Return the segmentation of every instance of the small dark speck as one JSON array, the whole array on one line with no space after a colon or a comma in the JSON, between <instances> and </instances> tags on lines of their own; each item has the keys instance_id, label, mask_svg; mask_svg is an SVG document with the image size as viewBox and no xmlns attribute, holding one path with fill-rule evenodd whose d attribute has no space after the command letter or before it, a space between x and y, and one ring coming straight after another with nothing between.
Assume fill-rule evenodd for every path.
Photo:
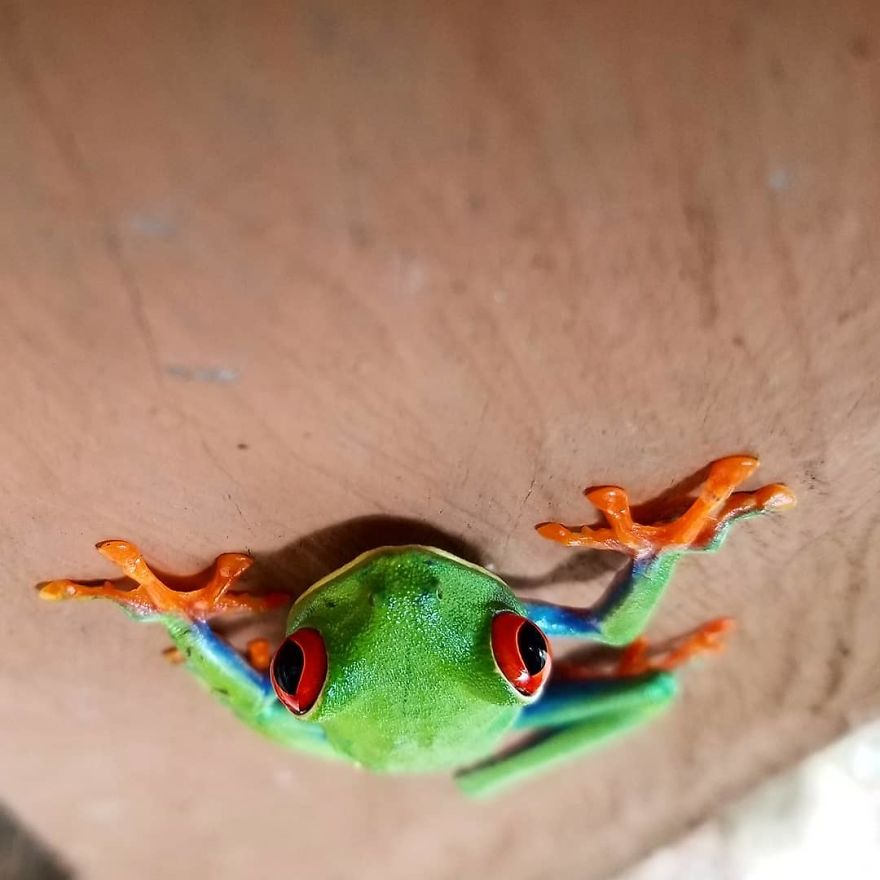
<instances>
[{"instance_id":1,"label":"small dark speck","mask_svg":"<svg viewBox=\"0 0 880 880\"><path fill-rule=\"evenodd\" d=\"M552 255L542 252L538 252L532 256L531 262L531 266L537 270L544 272L548 272L555 269L556 263Z\"/></svg>"},{"instance_id":2,"label":"small dark speck","mask_svg":"<svg viewBox=\"0 0 880 880\"><path fill-rule=\"evenodd\" d=\"M436 596L437 600L442 600L443 596L443 590L438 588L436 592Z\"/></svg>"},{"instance_id":3,"label":"small dark speck","mask_svg":"<svg viewBox=\"0 0 880 880\"><path fill-rule=\"evenodd\" d=\"M748 47L750 39L749 30L743 21L737 21L729 28L729 36L731 45L737 50L742 51Z\"/></svg>"},{"instance_id":4,"label":"small dark speck","mask_svg":"<svg viewBox=\"0 0 880 880\"><path fill-rule=\"evenodd\" d=\"M849 52L852 57L861 60L870 60L873 54L873 48L868 38L863 35L858 35L851 39L849 45Z\"/></svg>"},{"instance_id":5,"label":"small dark speck","mask_svg":"<svg viewBox=\"0 0 880 880\"><path fill-rule=\"evenodd\" d=\"M306 23L311 35L318 46L326 52L332 51L338 39L340 29L339 22L334 18L333 13L319 7L306 17Z\"/></svg>"},{"instance_id":6,"label":"small dark speck","mask_svg":"<svg viewBox=\"0 0 880 880\"><path fill-rule=\"evenodd\" d=\"M786 80L786 72L782 63L779 59L774 57L769 61L769 71L770 77L774 82L781 83Z\"/></svg>"},{"instance_id":7,"label":"small dark speck","mask_svg":"<svg viewBox=\"0 0 880 880\"><path fill-rule=\"evenodd\" d=\"M336 607L337 603L333 600L328 599L325 603L326 607L331 609Z\"/></svg>"},{"instance_id":8,"label":"small dark speck","mask_svg":"<svg viewBox=\"0 0 880 880\"><path fill-rule=\"evenodd\" d=\"M227 698L230 696L230 692L225 688L219 687L214 688L214 692L219 695Z\"/></svg>"},{"instance_id":9,"label":"small dark speck","mask_svg":"<svg viewBox=\"0 0 880 880\"><path fill-rule=\"evenodd\" d=\"M745 349L746 345L743 336L738 334L733 336L732 340L732 344L736 347L741 349Z\"/></svg>"},{"instance_id":10,"label":"small dark speck","mask_svg":"<svg viewBox=\"0 0 880 880\"><path fill-rule=\"evenodd\" d=\"M372 231L368 225L354 222L349 225L349 234L352 242L358 249L366 249L370 247L373 242L374 238Z\"/></svg>"},{"instance_id":11,"label":"small dark speck","mask_svg":"<svg viewBox=\"0 0 880 880\"><path fill-rule=\"evenodd\" d=\"M248 444L244 442L239 442L237 445L237 449L242 450L247 450L250 448Z\"/></svg>"}]
</instances>

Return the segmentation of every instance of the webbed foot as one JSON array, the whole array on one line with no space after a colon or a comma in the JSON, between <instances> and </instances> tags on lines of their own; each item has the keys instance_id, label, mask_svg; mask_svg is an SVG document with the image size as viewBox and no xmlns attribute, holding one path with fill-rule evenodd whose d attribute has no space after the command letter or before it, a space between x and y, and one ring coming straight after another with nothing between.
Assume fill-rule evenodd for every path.
<instances>
[{"instance_id":1,"label":"webbed foot","mask_svg":"<svg viewBox=\"0 0 880 880\"><path fill-rule=\"evenodd\" d=\"M733 618L719 618L707 622L686 634L653 646L648 639L641 637L627 645L614 658L592 662L575 662L560 660L555 663L554 672L557 679L573 681L603 680L636 677L655 672L671 672L701 654L721 652L725 647L725 637L736 627Z\"/></svg>"},{"instance_id":2,"label":"webbed foot","mask_svg":"<svg viewBox=\"0 0 880 880\"><path fill-rule=\"evenodd\" d=\"M619 660L616 675L622 677L642 675L651 672L670 672L700 654L721 652L725 647L724 638L734 627L735 623L732 618L720 618L707 622L691 632L656 647L652 647L646 638L640 638L625 648Z\"/></svg>"},{"instance_id":3,"label":"webbed foot","mask_svg":"<svg viewBox=\"0 0 880 880\"><path fill-rule=\"evenodd\" d=\"M708 476L698 496L684 513L670 522L649 525L634 522L627 493L621 487L607 486L588 489L585 496L605 515L608 528L571 527L555 522L542 523L535 527L541 536L567 546L614 550L633 557L654 556L664 552L715 549L720 543L729 525L736 519L773 510L781 510L795 505L795 496L789 488L781 484L771 484L752 492L733 491L758 468L758 460L750 456L731 456L712 462Z\"/></svg>"},{"instance_id":4,"label":"webbed foot","mask_svg":"<svg viewBox=\"0 0 880 880\"><path fill-rule=\"evenodd\" d=\"M186 577L172 577L150 567L137 547L128 541L111 540L98 543L97 548L101 554L121 568L125 576L136 583L133 589L122 589L113 581L95 584L64 579L49 582L40 589L41 598L52 601L75 598L107 598L121 605L138 617L171 614L202 621L213 615L231 611L261 612L282 606L291 600L287 594L270 594L258 596L243 592L228 592L233 583L249 568L253 561L249 555L238 553L225 553L218 556L213 564L198 574Z\"/></svg>"}]
</instances>

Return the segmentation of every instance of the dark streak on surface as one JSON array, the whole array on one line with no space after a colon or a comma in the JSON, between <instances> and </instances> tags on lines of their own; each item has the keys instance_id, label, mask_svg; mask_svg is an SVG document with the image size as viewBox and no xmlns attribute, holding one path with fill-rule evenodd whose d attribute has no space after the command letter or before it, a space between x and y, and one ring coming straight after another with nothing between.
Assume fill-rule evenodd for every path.
<instances>
[{"instance_id":1,"label":"dark streak on surface","mask_svg":"<svg viewBox=\"0 0 880 880\"><path fill-rule=\"evenodd\" d=\"M65 880L71 876L69 869L60 862L57 856L13 819L10 815L0 810L0 876L5 880Z\"/></svg>"},{"instance_id":2,"label":"dark streak on surface","mask_svg":"<svg viewBox=\"0 0 880 880\"><path fill-rule=\"evenodd\" d=\"M716 322L720 312L715 281L715 274L717 259L717 223L711 207L706 202L690 202L683 207L688 230L696 246L696 261L690 273L695 284L700 303L701 323L706 327L712 327Z\"/></svg>"},{"instance_id":3,"label":"dark streak on surface","mask_svg":"<svg viewBox=\"0 0 880 880\"><path fill-rule=\"evenodd\" d=\"M126 259L114 225L99 198L94 177L71 129L64 123L62 115L55 110L41 84L38 72L22 47L20 21L14 5L10 3L4 9L5 24L0 27L0 49L6 57L8 66L39 122L45 129L71 176L81 187L94 215L100 222L105 253L115 268L130 305L131 311L148 356L152 370L159 382L161 374L157 344L146 314L142 289Z\"/></svg>"}]
</instances>

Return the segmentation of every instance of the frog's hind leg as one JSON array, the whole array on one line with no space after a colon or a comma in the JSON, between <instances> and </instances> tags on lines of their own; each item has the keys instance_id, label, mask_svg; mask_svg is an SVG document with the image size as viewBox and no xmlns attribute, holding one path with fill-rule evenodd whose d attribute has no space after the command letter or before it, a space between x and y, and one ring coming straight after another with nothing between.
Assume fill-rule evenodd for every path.
<instances>
[{"instance_id":1,"label":"frog's hind leg","mask_svg":"<svg viewBox=\"0 0 880 880\"><path fill-rule=\"evenodd\" d=\"M500 789L601 746L616 737L639 726L658 714L670 704L677 692L677 680L669 672L653 672L637 677L597 679L589 681L552 681L540 699L523 711L517 727L535 735L509 752L460 773L455 780L466 794L477 797L493 794Z\"/></svg>"},{"instance_id":2,"label":"frog's hind leg","mask_svg":"<svg viewBox=\"0 0 880 880\"><path fill-rule=\"evenodd\" d=\"M640 637L621 649L613 661L574 662L563 659L556 662L553 669L554 679L564 681L586 681L620 679L639 676L653 672L671 672L701 654L724 651L726 638L735 627L734 618L724 617L711 620L678 637L653 645L645 637Z\"/></svg>"},{"instance_id":3,"label":"frog's hind leg","mask_svg":"<svg viewBox=\"0 0 880 880\"><path fill-rule=\"evenodd\" d=\"M698 654L717 651L723 647L723 636L731 629L730 619L718 619L706 623L684 635L652 648L645 639L639 639L621 651L612 667L595 663L558 661L554 667L553 678L539 700L524 708L515 728L537 735L514 750L460 774L457 782L469 795L482 796L593 749L653 718L671 703L678 691L678 681L672 672Z\"/></svg>"}]
</instances>

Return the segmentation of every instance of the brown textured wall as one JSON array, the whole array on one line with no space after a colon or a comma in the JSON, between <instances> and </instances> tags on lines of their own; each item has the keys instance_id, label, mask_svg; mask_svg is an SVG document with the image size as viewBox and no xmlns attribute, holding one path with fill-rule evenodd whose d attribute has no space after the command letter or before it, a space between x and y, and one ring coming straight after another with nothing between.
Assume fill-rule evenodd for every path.
<instances>
[{"instance_id":1,"label":"brown textured wall","mask_svg":"<svg viewBox=\"0 0 880 880\"><path fill-rule=\"evenodd\" d=\"M265 876L395 878L601 876L707 814L714 806L878 709L880 676L878 549L880 104L880 9L872 2L489 3L36 3L0 3L0 499L3 560L0 665L0 795L88 878ZM224 549L252 549L264 581L298 586L385 531L408 534L406 523L341 524L369 515L423 520L466 541L503 572L540 579L569 557L535 537L530 524L549 517L584 518L583 484L622 481L640 499L657 494L717 454L760 451L766 478L790 480L802 505L785 519L742 527L719 557L687 561L653 629L662 636L725 612L742 622L729 653L688 672L684 700L663 721L624 743L484 806L465 803L446 780L383 780L289 756L250 734L161 658L163 632L130 624L113 607L39 605L31 586L45 577L110 573L90 546L101 537L128 536L169 567L188 570ZM540 587L540 595L586 602L598 589L570 579Z\"/></svg>"}]
</instances>

